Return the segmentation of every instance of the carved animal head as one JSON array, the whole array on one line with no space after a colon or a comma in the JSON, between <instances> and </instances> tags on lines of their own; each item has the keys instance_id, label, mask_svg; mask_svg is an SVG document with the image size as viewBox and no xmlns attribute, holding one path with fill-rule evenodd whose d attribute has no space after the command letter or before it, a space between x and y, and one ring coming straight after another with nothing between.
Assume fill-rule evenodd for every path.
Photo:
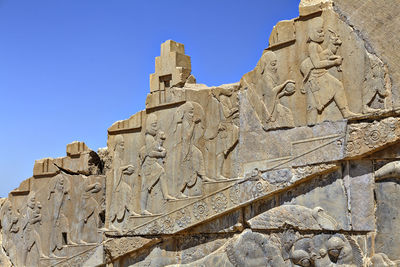
<instances>
[{"instance_id":1,"label":"carved animal head","mask_svg":"<svg viewBox=\"0 0 400 267\"><path fill-rule=\"evenodd\" d=\"M329 40L330 44L332 44L335 48L336 46L336 50L337 50L338 47L342 45L342 40L341 40L339 35L332 30L330 29L328 29L329 33ZM332 52L336 53L336 51L335 51Z\"/></svg>"}]
</instances>

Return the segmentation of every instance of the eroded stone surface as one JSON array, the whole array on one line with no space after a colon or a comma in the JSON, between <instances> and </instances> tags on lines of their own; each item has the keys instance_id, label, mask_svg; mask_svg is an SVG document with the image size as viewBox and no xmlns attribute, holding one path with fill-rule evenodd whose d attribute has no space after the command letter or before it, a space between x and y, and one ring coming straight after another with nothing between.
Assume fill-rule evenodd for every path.
<instances>
[{"instance_id":1,"label":"eroded stone surface","mask_svg":"<svg viewBox=\"0 0 400 267\"><path fill-rule=\"evenodd\" d=\"M117 121L108 128L107 147L94 152L82 142L68 143L66 157L41 159L34 162L33 177L26 180L5 199L1 201L1 264L19 266L178 266L392 266L399 263L399 180L400 174L399 151L400 131L397 61L398 53L389 47L398 37L392 36L387 44L381 41L383 35L374 32L373 22L387 22L397 7L380 0L349 3L338 0L302 0L299 6L300 17L278 23L272 31L269 42L255 68L234 83L211 87L198 83L192 73L190 57L184 53L184 45L171 40L164 42L155 63L155 72L150 75L150 87L145 109L124 120ZM373 19L367 11L376 6L376 1L382 4ZM389 34L396 32L390 25Z\"/></svg>"}]
</instances>

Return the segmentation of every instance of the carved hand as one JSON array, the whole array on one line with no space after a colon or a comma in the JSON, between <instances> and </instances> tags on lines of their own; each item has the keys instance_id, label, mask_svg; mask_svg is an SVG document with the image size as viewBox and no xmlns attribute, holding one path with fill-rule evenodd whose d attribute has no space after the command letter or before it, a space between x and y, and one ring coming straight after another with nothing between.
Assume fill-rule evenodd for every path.
<instances>
[{"instance_id":1,"label":"carved hand","mask_svg":"<svg viewBox=\"0 0 400 267\"><path fill-rule=\"evenodd\" d=\"M123 169L122 171L124 175L132 175L134 172L135 171L133 166L131 165L127 165L129 166L122 167Z\"/></svg>"},{"instance_id":2,"label":"carved hand","mask_svg":"<svg viewBox=\"0 0 400 267\"><path fill-rule=\"evenodd\" d=\"M342 64L343 58L342 57L338 57L338 58L334 60L335 65L337 65L338 66Z\"/></svg>"},{"instance_id":3,"label":"carved hand","mask_svg":"<svg viewBox=\"0 0 400 267\"><path fill-rule=\"evenodd\" d=\"M292 80L286 80L284 84L287 85L289 83L291 83L295 84L296 82Z\"/></svg>"}]
</instances>

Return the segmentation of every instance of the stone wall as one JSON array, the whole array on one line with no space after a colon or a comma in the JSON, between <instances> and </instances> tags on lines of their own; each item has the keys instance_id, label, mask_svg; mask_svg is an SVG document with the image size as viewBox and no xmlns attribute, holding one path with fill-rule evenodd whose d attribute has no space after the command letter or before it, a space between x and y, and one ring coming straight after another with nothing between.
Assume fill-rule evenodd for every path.
<instances>
[{"instance_id":1,"label":"stone wall","mask_svg":"<svg viewBox=\"0 0 400 267\"><path fill-rule=\"evenodd\" d=\"M192 73L190 57L185 54L184 45L170 40L161 45L161 55L156 58L155 71L150 77L150 91L146 100L146 109L110 126L106 148L93 151L82 142L68 143L66 157L41 159L35 162L33 175L1 201L1 245L0 261L3 265L26 266L325 266L400 266L400 219L399 214L400 140L398 52L394 50L399 42L397 13L398 5L384 1L302 0L299 7L300 17L291 20L279 22L272 31L269 42L254 70L244 75L237 83L211 87L198 83Z\"/></svg>"}]
</instances>

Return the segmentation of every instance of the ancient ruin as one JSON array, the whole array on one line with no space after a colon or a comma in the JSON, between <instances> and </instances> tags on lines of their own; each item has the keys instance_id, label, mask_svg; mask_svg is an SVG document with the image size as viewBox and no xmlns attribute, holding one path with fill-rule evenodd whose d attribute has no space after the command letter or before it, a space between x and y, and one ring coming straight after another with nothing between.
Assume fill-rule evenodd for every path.
<instances>
[{"instance_id":1,"label":"ancient ruin","mask_svg":"<svg viewBox=\"0 0 400 267\"><path fill-rule=\"evenodd\" d=\"M400 20L387 27L400 10L398 1L370 0L304 0L300 2L298 18L280 22L274 27L267 47L252 71L238 78L239 82L213 87L198 83L192 73L190 57L185 54L184 45L170 40L161 45L161 55L155 59L155 72L150 75L150 89L146 101L146 109L109 126L107 147L94 152L82 142L68 143L66 157L41 159L35 162L32 177L24 181L1 202L0 266L289 266L400 266L400 65L400 53L394 49L400 42Z\"/></svg>"}]
</instances>

